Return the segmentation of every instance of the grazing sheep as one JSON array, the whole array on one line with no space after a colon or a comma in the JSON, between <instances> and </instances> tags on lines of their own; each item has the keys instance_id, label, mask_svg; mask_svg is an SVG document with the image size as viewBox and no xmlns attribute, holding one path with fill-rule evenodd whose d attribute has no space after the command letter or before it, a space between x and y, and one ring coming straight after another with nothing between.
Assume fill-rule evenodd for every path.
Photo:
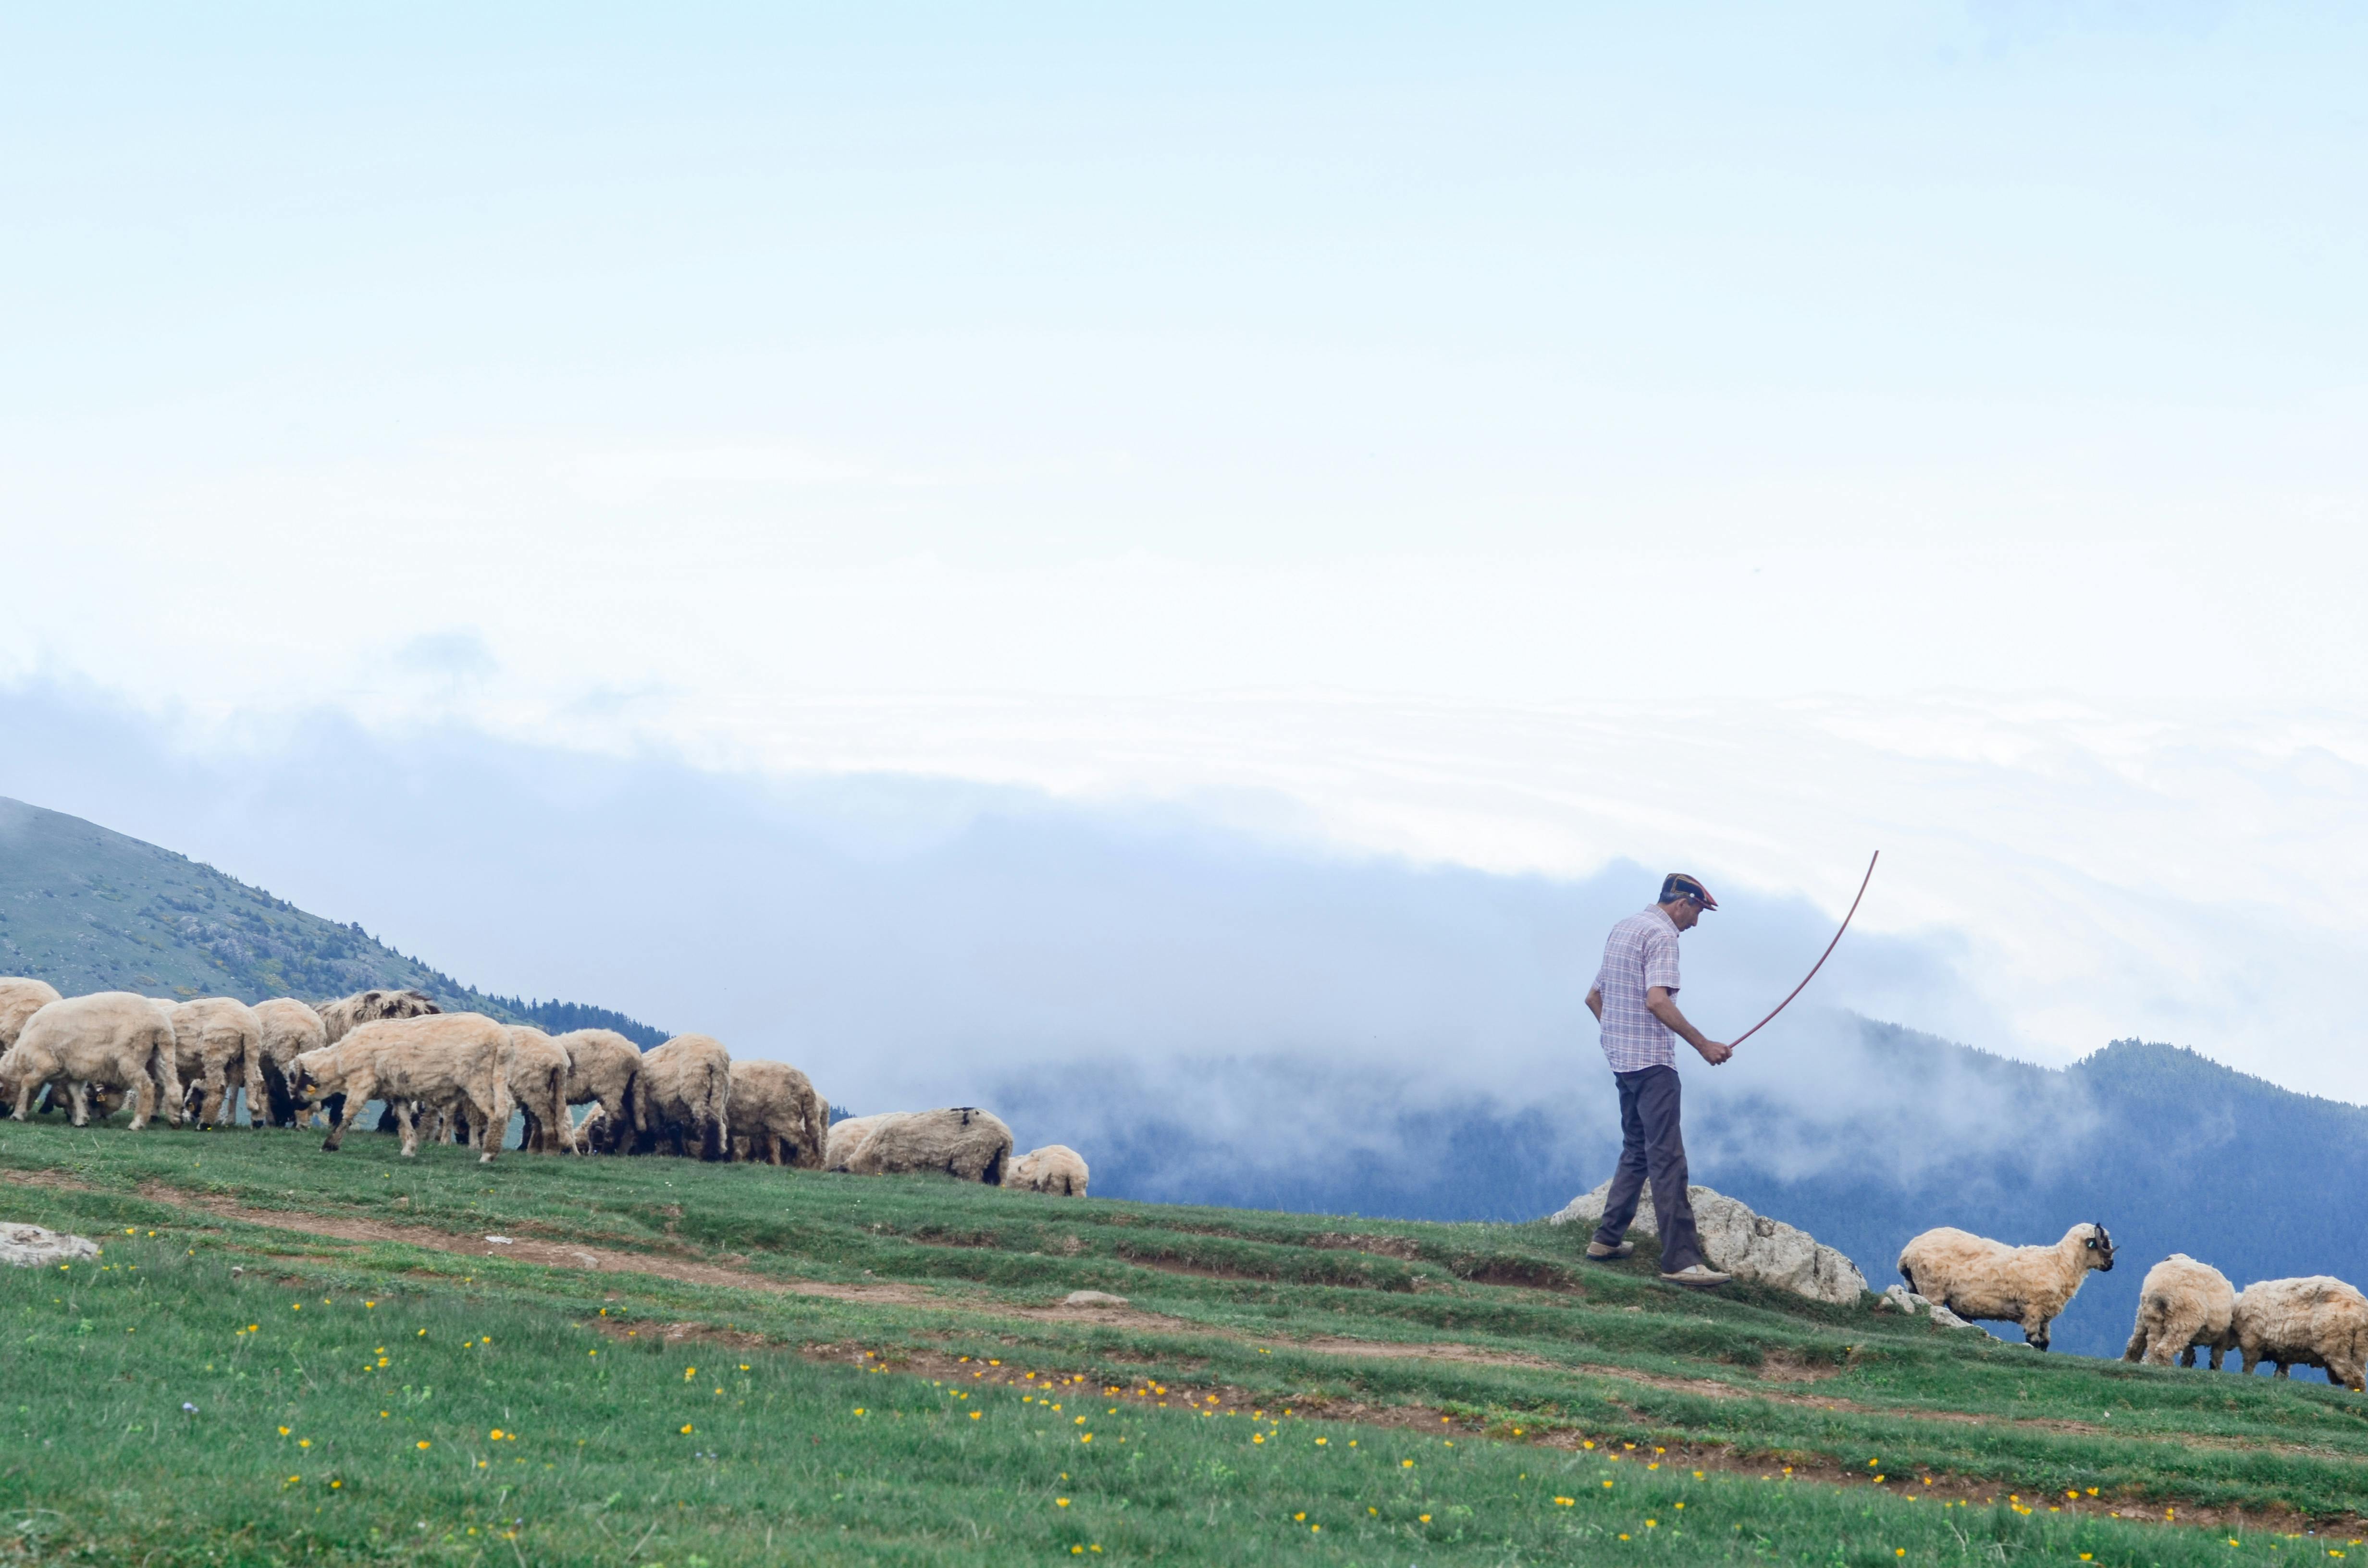
<instances>
[{"instance_id":1,"label":"grazing sheep","mask_svg":"<svg viewBox=\"0 0 2368 1568\"><path fill-rule=\"evenodd\" d=\"M61 1000L61 994L45 982L27 977L0 977L0 1053L15 1044L25 1023L44 1005Z\"/></svg>"},{"instance_id":2,"label":"grazing sheep","mask_svg":"<svg viewBox=\"0 0 2368 1568\"><path fill-rule=\"evenodd\" d=\"M2193 1367L2198 1347L2208 1348L2211 1370L2219 1371L2225 1352L2237 1344L2230 1325L2237 1295L2229 1280L2214 1267L2177 1253L2151 1268L2142 1285L2135 1324L2123 1359L2169 1366L2177 1353L2180 1366Z\"/></svg>"},{"instance_id":3,"label":"grazing sheep","mask_svg":"<svg viewBox=\"0 0 2368 1568\"><path fill-rule=\"evenodd\" d=\"M951 1108L915 1113L887 1113L843 1121L831 1130L826 1167L860 1176L927 1172L988 1185L1001 1185L1013 1142L1008 1127L990 1113L975 1108Z\"/></svg>"},{"instance_id":4,"label":"grazing sheep","mask_svg":"<svg viewBox=\"0 0 2368 1568\"><path fill-rule=\"evenodd\" d=\"M344 1108L323 1144L325 1153L336 1150L352 1121L372 1097L383 1097L398 1122L404 1156L416 1155L420 1134L417 1118L422 1107L432 1112L465 1105L472 1116L482 1164L495 1160L512 1106L501 1058L509 1039L503 1026L479 1014L463 1013L375 1021L358 1026L338 1041L297 1057L293 1087L301 1096L315 1103L333 1094L342 1096Z\"/></svg>"},{"instance_id":5,"label":"grazing sheep","mask_svg":"<svg viewBox=\"0 0 2368 1568\"><path fill-rule=\"evenodd\" d=\"M211 1107L212 1126L218 1129L231 1122L239 1080L246 1086L251 1123L263 1126L267 1096L260 1071L260 1022L250 1007L232 997L207 997L170 1006L169 1014L176 1039L176 1071L184 1088L188 1122L204 1128Z\"/></svg>"},{"instance_id":6,"label":"grazing sheep","mask_svg":"<svg viewBox=\"0 0 2368 1568\"><path fill-rule=\"evenodd\" d=\"M632 1102L642 1062L642 1051L620 1032L602 1028L586 1028L557 1036L553 1041L566 1052L571 1065L564 1093L566 1107L590 1102L596 1109L575 1133L586 1152L612 1153L635 1125Z\"/></svg>"},{"instance_id":7,"label":"grazing sheep","mask_svg":"<svg viewBox=\"0 0 2368 1568\"><path fill-rule=\"evenodd\" d=\"M374 988L320 1004L316 1009L324 1028L324 1045L335 1045L349 1031L366 1022L391 1019L403 1019L440 1014L442 1010L426 993L414 989Z\"/></svg>"},{"instance_id":8,"label":"grazing sheep","mask_svg":"<svg viewBox=\"0 0 2368 1568\"><path fill-rule=\"evenodd\" d=\"M827 1136L828 1105L815 1091L806 1074L790 1064L773 1062L734 1062L730 1064L730 1128L734 1159L814 1169L822 1166Z\"/></svg>"},{"instance_id":9,"label":"grazing sheep","mask_svg":"<svg viewBox=\"0 0 2368 1568\"><path fill-rule=\"evenodd\" d=\"M893 1118L910 1113L873 1113L873 1114L845 1119L828 1126L826 1134L824 1169L836 1172L847 1172L854 1153L879 1127Z\"/></svg>"},{"instance_id":10,"label":"grazing sheep","mask_svg":"<svg viewBox=\"0 0 2368 1568\"><path fill-rule=\"evenodd\" d=\"M2101 1223L2075 1224L2055 1246L2010 1246L1944 1226L1912 1238L1900 1256L1897 1266L1909 1289L1967 1320L2018 1322L2032 1347L2045 1352L2049 1344L2048 1325L2069 1303L2089 1270L2110 1271L2113 1266L2112 1243Z\"/></svg>"},{"instance_id":11,"label":"grazing sheep","mask_svg":"<svg viewBox=\"0 0 2368 1568\"><path fill-rule=\"evenodd\" d=\"M303 1115L288 1084L295 1057L328 1044L324 1019L312 1007L293 998L279 997L257 1003L253 1007L259 1028L258 1044L259 1070L266 1097L265 1106L249 1105L249 1118L256 1126L294 1127Z\"/></svg>"},{"instance_id":12,"label":"grazing sheep","mask_svg":"<svg viewBox=\"0 0 2368 1568\"><path fill-rule=\"evenodd\" d=\"M519 1148L527 1153L577 1152L564 1092L571 1068L569 1054L542 1029L515 1024L507 1028L509 1042L504 1055L504 1066L511 1094L524 1119Z\"/></svg>"},{"instance_id":13,"label":"grazing sheep","mask_svg":"<svg viewBox=\"0 0 2368 1568\"><path fill-rule=\"evenodd\" d=\"M1081 1198L1087 1196L1088 1174L1087 1163L1074 1149L1059 1144L1045 1146L1011 1159L1002 1179L1003 1187L1043 1193Z\"/></svg>"},{"instance_id":14,"label":"grazing sheep","mask_svg":"<svg viewBox=\"0 0 2368 1568\"><path fill-rule=\"evenodd\" d=\"M176 1048L173 1024L165 1007L149 998L127 992L104 992L48 1003L25 1022L15 1045L0 1060L0 1084L10 1093L15 1116L26 1119L34 1093L46 1085L63 1085L71 1100L74 1126L87 1126L92 1090L116 1090L133 1097L132 1130L143 1129L161 1108L169 1123L180 1125L181 1087L176 1067Z\"/></svg>"},{"instance_id":15,"label":"grazing sheep","mask_svg":"<svg viewBox=\"0 0 2368 1568\"><path fill-rule=\"evenodd\" d=\"M320 1004L317 1009L324 1022L324 1045L336 1044L347 1032L365 1022L417 1017L440 1014L442 1010L427 994L416 989L373 988ZM343 1096L332 1095L321 1102L320 1108L332 1126L344 1119ZM389 1105L377 1124L377 1131L391 1133L397 1130L399 1119Z\"/></svg>"},{"instance_id":16,"label":"grazing sheep","mask_svg":"<svg viewBox=\"0 0 2368 1568\"><path fill-rule=\"evenodd\" d=\"M632 1105L639 1152L651 1152L660 1141L668 1141L678 1157L694 1148L701 1160L714 1161L727 1158L731 1063L724 1047L710 1036L693 1033L673 1038L643 1056Z\"/></svg>"},{"instance_id":17,"label":"grazing sheep","mask_svg":"<svg viewBox=\"0 0 2368 1568\"><path fill-rule=\"evenodd\" d=\"M2357 1392L2363 1392L2363 1369L2368 1368L2368 1298L2351 1285L2329 1277L2310 1277L2254 1283L2237 1296L2230 1328L2241 1354L2243 1371L2251 1376L2259 1363L2267 1359L2276 1367L2275 1378L2285 1379L2292 1365L2324 1368L2332 1381Z\"/></svg>"}]
</instances>

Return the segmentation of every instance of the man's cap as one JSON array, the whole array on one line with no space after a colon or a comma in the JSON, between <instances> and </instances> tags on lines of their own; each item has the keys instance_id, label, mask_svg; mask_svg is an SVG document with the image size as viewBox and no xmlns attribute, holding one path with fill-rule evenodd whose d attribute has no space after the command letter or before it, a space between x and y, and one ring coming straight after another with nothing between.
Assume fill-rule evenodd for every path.
<instances>
[{"instance_id":1,"label":"man's cap","mask_svg":"<svg viewBox=\"0 0 2368 1568\"><path fill-rule=\"evenodd\" d=\"M1681 895L1691 896L1705 910L1715 911L1719 906L1698 879L1687 873L1673 872L1665 877L1658 902L1665 903Z\"/></svg>"}]
</instances>

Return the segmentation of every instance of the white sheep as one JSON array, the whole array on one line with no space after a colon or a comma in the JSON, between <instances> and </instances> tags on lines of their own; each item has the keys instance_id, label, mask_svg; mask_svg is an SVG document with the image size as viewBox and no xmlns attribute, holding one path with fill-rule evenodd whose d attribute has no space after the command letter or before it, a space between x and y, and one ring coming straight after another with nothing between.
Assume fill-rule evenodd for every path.
<instances>
[{"instance_id":1,"label":"white sheep","mask_svg":"<svg viewBox=\"0 0 2368 1568\"><path fill-rule=\"evenodd\" d=\"M2101 1223L2075 1224L2055 1246L2011 1246L1945 1226L1912 1238L1898 1258L1898 1269L1911 1290L1968 1320L2018 1323L2033 1348L2044 1352L2049 1345L2048 1324L2067 1306L2090 1270L2110 1271L2113 1266L2112 1243Z\"/></svg>"},{"instance_id":2,"label":"white sheep","mask_svg":"<svg viewBox=\"0 0 2368 1568\"><path fill-rule=\"evenodd\" d=\"M1005 1187L1080 1198L1087 1195L1088 1168L1081 1155L1066 1145L1053 1144L1011 1158L1001 1180Z\"/></svg>"},{"instance_id":3,"label":"white sheep","mask_svg":"<svg viewBox=\"0 0 2368 1568\"><path fill-rule=\"evenodd\" d=\"M172 1020L163 1005L132 993L103 992L48 1003L27 1020L15 1045L0 1057L0 1091L10 1095L16 1117L27 1118L34 1094L45 1085L62 1086L70 1097L74 1126L86 1126L92 1092L116 1091L134 1098L133 1130L142 1130L160 1108L173 1126L181 1124L181 1088L176 1066L176 1043Z\"/></svg>"},{"instance_id":4,"label":"white sheep","mask_svg":"<svg viewBox=\"0 0 2368 1568\"><path fill-rule=\"evenodd\" d=\"M646 1153L667 1142L677 1156L694 1151L701 1160L719 1161L729 1157L729 1113L732 1063L724 1047L710 1036L693 1033L675 1037L642 1057L632 1106L636 1123L637 1147Z\"/></svg>"},{"instance_id":5,"label":"white sheep","mask_svg":"<svg viewBox=\"0 0 2368 1568\"><path fill-rule=\"evenodd\" d=\"M1008 1127L991 1113L976 1108L962 1107L918 1112L894 1112L845 1120L829 1129L825 1168L859 1175L928 1173L1000 1187L1013 1143Z\"/></svg>"},{"instance_id":6,"label":"white sheep","mask_svg":"<svg viewBox=\"0 0 2368 1568\"><path fill-rule=\"evenodd\" d=\"M2150 1269L2142 1285L2135 1328L2124 1353L2124 1360L2169 1366L2176 1353L2181 1366L2193 1367L2198 1347L2208 1349L2211 1369L2219 1371L2226 1351L2236 1346L2231 1323L2237 1295L2230 1281L2216 1269L2181 1254L2174 1254Z\"/></svg>"},{"instance_id":7,"label":"white sheep","mask_svg":"<svg viewBox=\"0 0 2368 1568\"><path fill-rule=\"evenodd\" d=\"M45 982L28 977L0 976L0 1053L15 1044L25 1023L42 1006L61 999L61 993Z\"/></svg>"},{"instance_id":8,"label":"white sheep","mask_svg":"<svg viewBox=\"0 0 2368 1568\"><path fill-rule=\"evenodd\" d=\"M176 1071L184 1087L186 1118L191 1126L205 1127L210 1108L214 1128L231 1124L240 1082L246 1087L250 1124L258 1130L268 1123L267 1090L261 1072L260 1023L253 1009L235 998L218 996L195 999L169 1006L168 1012L176 1039Z\"/></svg>"},{"instance_id":9,"label":"white sheep","mask_svg":"<svg viewBox=\"0 0 2368 1568\"><path fill-rule=\"evenodd\" d=\"M2243 1357L2243 1371L2249 1376L2263 1359L2275 1365L2277 1379L2285 1379L2292 1365L2323 1367L2332 1381L2357 1392L2363 1391L2363 1369L2368 1369L2368 1297L2349 1284L2330 1277L2309 1277L2260 1282L2249 1286L2236 1298L2230 1328Z\"/></svg>"},{"instance_id":10,"label":"white sheep","mask_svg":"<svg viewBox=\"0 0 2368 1568\"><path fill-rule=\"evenodd\" d=\"M335 1153L350 1125L370 1099L382 1096L397 1120L404 1156L415 1155L419 1140L418 1111L438 1112L465 1103L474 1129L492 1131L474 1140L484 1164L494 1161L513 1107L501 1057L509 1039L503 1026L480 1014L461 1013L372 1021L357 1027L337 1042L297 1057L291 1085L306 1101L317 1103L333 1095L341 1096L343 1108L322 1147Z\"/></svg>"}]
</instances>

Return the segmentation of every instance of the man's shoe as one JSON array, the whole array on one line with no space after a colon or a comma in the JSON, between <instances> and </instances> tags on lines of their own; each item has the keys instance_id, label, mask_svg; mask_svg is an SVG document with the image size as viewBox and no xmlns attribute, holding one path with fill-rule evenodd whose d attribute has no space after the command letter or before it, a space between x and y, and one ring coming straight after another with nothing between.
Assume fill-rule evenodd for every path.
<instances>
[{"instance_id":1,"label":"man's shoe","mask_svg":"<svg viewBox=\"0 0 2368 1568\"><path fill-rule=\"evenodd\" d=\"M1623 1241L1615 1245L1610 1246L1592 1240L1586 1248L1586 1255L1590 1260L1606 1261L1632 1256L1635 1249L1633 1242Z\"/></svg>"},{"instance_id":2,"label":"man's shoe","mask_svg":"<svg viewBox=\"0 0 2368 1568\"><path fill-rule=\"evenodd\" d=\"M1696 1288L1707 1288L1719 1286L1728 1283L1731 1278L1728 1274L1711 1269L1703 1264L1696 1263L1683 1269L1672 1272L1665 1271L1659 1276L1664 1281Z\"/></svg>"}]
</instances>

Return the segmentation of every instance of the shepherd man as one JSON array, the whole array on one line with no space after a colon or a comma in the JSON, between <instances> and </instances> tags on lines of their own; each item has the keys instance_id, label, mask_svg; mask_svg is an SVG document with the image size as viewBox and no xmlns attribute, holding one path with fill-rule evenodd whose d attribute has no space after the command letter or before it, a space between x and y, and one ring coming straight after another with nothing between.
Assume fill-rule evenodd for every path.
<instances>
[{"instance_id":1,"label":"shepherd man","mask_svg":"<svg viewBox=\"0 0 2368 1568\"><path fill-rule=\"evenodd\" d=\"M1680 1085L1671 1037L1680 1037L1713 1067L1730 1059L1732 1046L1707 1039L1687 1020L1673 999L1679 988L1679 937L1718 904L1696 877L1675 871L1664 878L1657 903L1619 922L1609 934L1600 970L1585 1001L1600 1024L1600 1042L1618 1088L1623 1149L1608 1191L1600 1226L1586 1250L1589 1259L1607 1260L1632 1256L1635 1244L1623 1239L1649 1176L1659 1232L1662 1280L1700 1289L1725 1285L1731 1277L1709 1267L1702 1258L1688 1191L1688 1168L1680 1131Z\"/></svg>"}]
</instances>

